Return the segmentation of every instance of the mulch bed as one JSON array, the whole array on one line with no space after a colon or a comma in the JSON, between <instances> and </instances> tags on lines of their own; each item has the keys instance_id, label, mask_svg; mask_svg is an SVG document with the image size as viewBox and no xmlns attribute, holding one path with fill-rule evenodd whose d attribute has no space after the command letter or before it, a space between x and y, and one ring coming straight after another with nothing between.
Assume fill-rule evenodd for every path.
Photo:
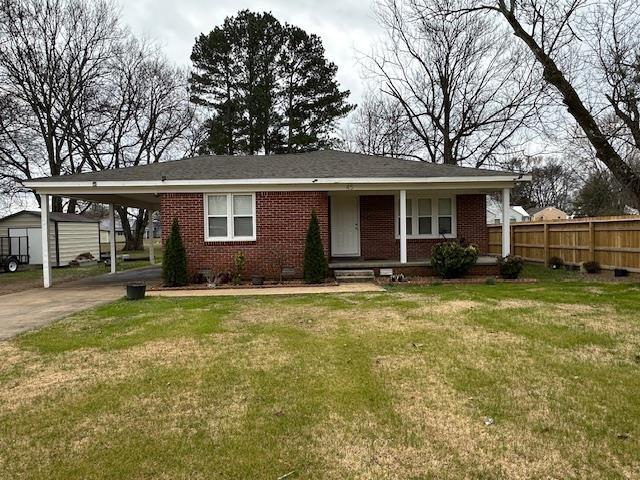
<instances>
[{"instance_id":1,"label":"mulch bed","mask_svg":"<svg viewBox=\"0 0 640 480\"><path fill-rule=\"evenodd\" d=\"M376 283L383 285L405 285L456 284L483 284L487 282L487 280L493 280L497 283L533 284L538 282L539 279L531 278L506 279L491 277L472 277L453 279L443 279L439 277L410 277L406 282L391 282L390 279L376 279Z\"/></svg>"},{"instance_id":2,"label":"mulch bed","mask_svg":"<svg viewBox=\"0 0 640 480\"><path fill-rule=\"evenodd\" d=\"M242 283L238 285L232 284L223 284L215 286L210 286L207 284L191 284L180 287L172 287L154 286L146 289L150 291L157 291L200 290L205 290L238 289L264 289L280 287L308 287L335 286L339 284L335 281L330 281L320 284L310 284L306 283L301 280L290 280L292 281L274 282L266 282L262 285L254 285L250 282Z\"/></svg>"}]
</instances>

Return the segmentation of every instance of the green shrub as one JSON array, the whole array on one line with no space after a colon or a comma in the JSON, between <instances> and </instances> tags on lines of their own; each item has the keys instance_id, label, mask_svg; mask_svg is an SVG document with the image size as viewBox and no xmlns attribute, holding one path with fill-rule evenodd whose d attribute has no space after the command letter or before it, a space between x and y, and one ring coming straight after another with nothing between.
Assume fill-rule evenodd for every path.
<instances>
[{"instance_id":1,"label":"green shrub","mask_svg":"<svg viewBox=\"0 0 640 480\"><path fill-rule=\"evenodd\" d=\"M586 272L590 274L595 274L600 273L601 269L599 262L595 261L589 261L583 263L583 267Z\"/></svg>"},{"instance_id":2,"label":"green shrub","mask_svg":"<svg viewBox=\"0 0 640 480\"><path fill-rule=\"evenodd\" d=\"M503 278L508 279L517 279L524 266L524 262L522 258L517 256L513 256L509 255L509 256L503 258L499 258L498 262L500 274Z\"/></svg>"},{"instance_id":3,"label":"green shrub","mask_svg":"<svg viewBox=\"0 0 640 480\"><path fill-rule=\"evenodd\" d=\"M188 283L187 266L187 261L186 252L182 240L178 220L174 217L169 236L166 242L162 265L162 276L164 285L170 287L184 286Z\"/></svg>"},{"instance_id":4,"label":"green shrub","mask_svg":"<svg viewBox=\"0 0 640 480\"><path fill-rule=\"evenodd\" d=\"M456 241L451 241L434 245L432 250L431 263L438 274L443 278L457 278L464 275L469 269L477 261L479 253L478 248L473 245L464 246Z\"/></svg>"},{"instance_id":5,"label":"green shrub","mask_svg":"<svg viewBox=\"0 0 640 480\"><path fill-rule=\"evenodd\" d=\"M494 277L490 277L486 279L485 282L486 285L496 285L496 278Z\"/></svg>"},{"instance_id":6,"label":"green shrub","mask_svg":"<svg viewBox=\"0 0 640 480\"><path fill-rule=\"evenodd\" d=\"M232 282L237 285L241 283L242 276L245 268L246 260L244 253L242 251L238 251L234 256L234 268L232 278Z\"/></svg>"},{"instance_id":7,"label":"green shrub","mask_svg":"<svg viewBox=\"0 0 640 480\"><path fill-rule=\"evenodd\" d=\"M555 256L554 256L549 259L549 266L554 269L556 269L561 268L564 264L564 262L562 258Z\"/></svg>"},{"instance_id":8,"label":"green shrub","mask_svg":"<svg viewBox=\"0 0 640 480\"><path fill-rule=\"evenodd\" d=\"M319 283L324 282L328 272L328 264L324 252L319 224L315 210L312 212L305 241L304 258L304 263L303 276L306 283Z\"/></svg>"}]
</instances>

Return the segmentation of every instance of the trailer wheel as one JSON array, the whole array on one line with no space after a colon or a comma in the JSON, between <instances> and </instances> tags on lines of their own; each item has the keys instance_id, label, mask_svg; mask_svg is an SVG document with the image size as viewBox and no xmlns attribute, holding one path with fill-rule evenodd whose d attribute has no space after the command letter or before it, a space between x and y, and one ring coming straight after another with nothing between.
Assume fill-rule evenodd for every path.
<instances>
[{"instance_id":1,"label":"trailer wheel","mask_svg":"<svg viewBox=\"0 0 640 480\"><path fill-rule=\"evenodd\" d=\"M16 272L18 270L19 264L18 260L14 257L9 257L5 262L5 266L4 264L5 271L12 273Z\"/></svg>"}]
</instances>

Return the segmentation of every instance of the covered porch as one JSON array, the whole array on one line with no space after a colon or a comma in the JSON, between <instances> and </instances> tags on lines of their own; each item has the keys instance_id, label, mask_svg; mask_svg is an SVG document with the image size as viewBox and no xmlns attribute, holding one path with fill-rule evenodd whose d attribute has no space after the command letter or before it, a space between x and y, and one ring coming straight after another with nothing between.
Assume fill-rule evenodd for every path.
<instances>
[{"instance_id":1,"label":"covered porch","mask_svg":"<svg viewBox=\"0 0 640 480\"><path fill-rule=\"evenodd\" d=\"M429 267L431 250L435 244L448 240L455 240L475 244L480 250L481 257L477 265L487 266L496 264L496 257L489 254L489 232L486 220L486 195L497 192L501 198L503 222L507 226L503 230L502 257L510 254L510 223L509 216L510 188L490 189L485 187L481 189L450 189L442 188L369 191L329 192L329 263L331 269L350 268L394 268Z\"/></svg>"}]
</instances>

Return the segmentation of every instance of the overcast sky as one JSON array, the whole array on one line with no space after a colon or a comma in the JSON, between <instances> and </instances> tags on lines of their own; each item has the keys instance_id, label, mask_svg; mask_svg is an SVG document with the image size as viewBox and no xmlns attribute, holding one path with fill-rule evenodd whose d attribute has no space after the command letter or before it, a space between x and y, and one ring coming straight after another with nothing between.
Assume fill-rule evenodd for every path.
<instances>
[{"instance_id":1,"label":"overcast sky","mask_svg":"<svg viewBox=\"0 0 640 480\"><path fill-rule=\"evenodd\" d=\"M222 23L225 17L233 15L242 9L257 11L270 11L278 20L295 25L320 36L325 47L327 59L338 65L338 79L342 88L351 90L350 102L358 103L363 90L360 67L358 63L359 52L369 52L375 38L380 32L373 15L372 2L368 0L276 0L250 1L219 0L121 0L123 19L137 35L149 37L159 42L167 56L175 62L184 66L190 65L189 57L196 37L201 33L208 32Z\"/></svg>"}]
</instances>

